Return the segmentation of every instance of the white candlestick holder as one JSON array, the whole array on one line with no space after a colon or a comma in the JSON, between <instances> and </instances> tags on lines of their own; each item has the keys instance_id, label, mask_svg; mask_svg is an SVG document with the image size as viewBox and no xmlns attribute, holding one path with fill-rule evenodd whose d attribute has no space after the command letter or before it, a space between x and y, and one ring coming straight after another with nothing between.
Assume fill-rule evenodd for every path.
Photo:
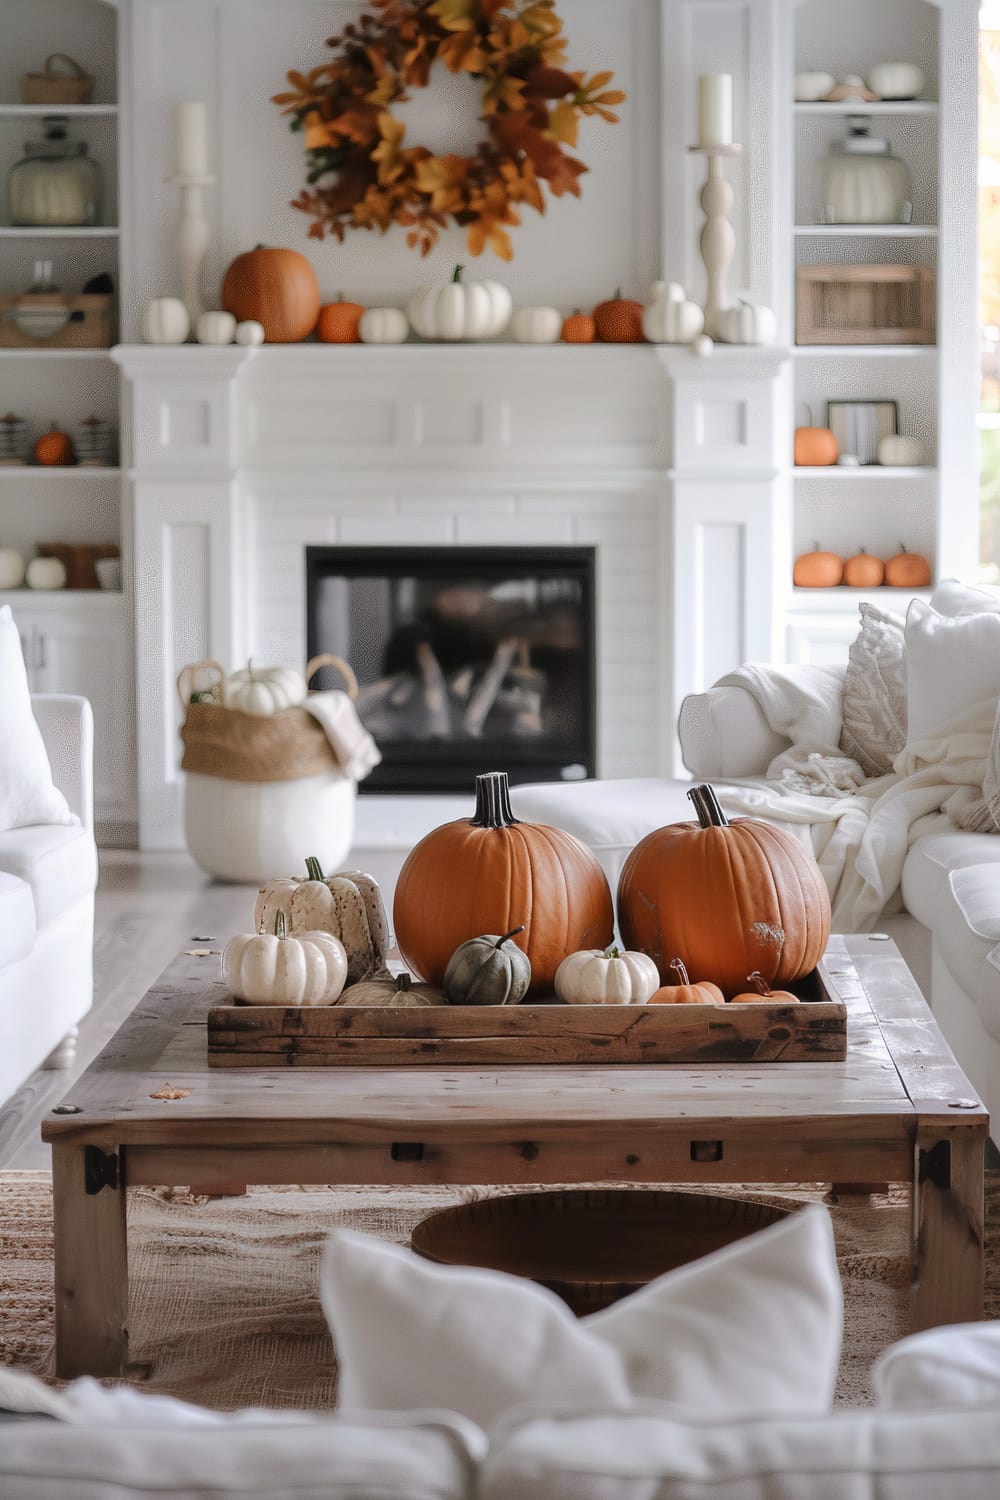
<instances>
[{"instance_id":1,"label":"white candlestick holder","mask_svg":"<svg viewBox=\"0 0 1000 1500\"><path fill-rule=\"evenodd\" d=\"M176 245L181 281L181 298L187 309L193 331L205 308L202 291L203 268L209 246L211 232L207 209L207 190L216 180L213 175L198 176L178 174L169 179L180 189L180 210L177 224Z\"/></svg>"},{"instance_id":2,"label":"white candlestick holder","mask_svg":"<svg viewBox=\"0 0 1000 1500\"><path fill-rule=\"evenodd\" d=\"M733 187L725 177L724 166L726 157L738 157L742 152L742 146L738 144L715 146L690 146L688 150L707 157L707 176L699 200L706 217L699 243L707 281L704 315L705 333L714 338L719 337L719 316L729 304L727 282L736 247L735 233L730 218L735 196Z\"/></svg>"}]
</instances>

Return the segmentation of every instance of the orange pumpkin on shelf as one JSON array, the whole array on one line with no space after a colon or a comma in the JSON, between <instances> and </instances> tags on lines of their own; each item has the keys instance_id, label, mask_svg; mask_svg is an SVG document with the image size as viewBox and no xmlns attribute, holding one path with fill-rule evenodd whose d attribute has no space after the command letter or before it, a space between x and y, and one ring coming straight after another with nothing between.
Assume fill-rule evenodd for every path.
<instances>
[{"instance_id":1,"label":"orange pumpkin on shelf","mask_svg":"<svg viewBox=\"0 0 1000 1500\"><path fill-rule=\"evenodd\" d=\"M885 582L887 586L912 589L930 586L932 579L931 568L927 558L920 554L908 552L904 545L900 543L900 552L885 562Z\"/></svg>"},{"instance_id":2,"label":"orange pumpkin on shelf","mask_svg":"<svg viewBox=\"0 0 1000 1500\"><path fill-rule=\"evenodd\" d=\"M597 333L595 320L592 316L584 314L578 308L563 321L561 336L562 341L569 343L593 343L596 339Z\"/></svg>"},{"instance_id":3,"label":"orange pumpkin on shelf","mask_svg":"<svg viewBox=\"0 0 1000 1500\"><path fill-rule=\"evenodd\" d=\"M836 464L839 457L839 449L836 438L830 429L817 427L800 427L795 429L794 438L794 462L797 467L828 466Z\"/></svg>"},{"instance_id":4,"label":"orange pumpkin on shelf","mask_svg":"<svg viewBox=\"0 0 1000 1500\"><path fill-rule=\"evenodd\" d=\"M642 326L642 303L621 297L620 289L616 289L614 297L597 305L594 309L593 316L597 337L601 342L645 342Z\"/></svg>"},{"instance_id":5,"label":"orange pumpkin on shelf","mask_svg":"<svg viewBox=\"0 0 1000 1500\"><path fill-rule=\"evenodd\" d=\"M844 562L837 554L821 550L817 547L815 551L801 555L796 561L793 570L793 582L796 587L815 588L835 587L844 580Z\"/></svg>"},{"instance_id":6,"label":"orange pumpkin on shelf","mask_svg":"<svg viewBox=\"0 0 1000 1500\"><path fill-rule=\"evenodd\" d=\"M843 584L855 588L873 588L882 585L885 577L885 565L881 560L867 553L862 547L858 553L845 561L843 565Z\"/></svg>"},{"instance_id":7,"label":"orange pumpkin on shelf","mask_svg":"<svg viewBox=\"0 0 1000 1500\"><path fill-rule=\"evenodd\" d=\"M228 267L223 282L221 298L223 307L240 321L255 320L263 326L267 343L292 343L307 338L315 329L320 310L321 297L314 269L306 257L295 250L258 246L254 249L237 256Z\"/></svg>"},{"instance_id":8,"label":"orange pumpkin on shelf","mask_svg":"<svg viewBox=\"0 0 1000 1500\"><path fill-rule=\"evenodd\" d=\"M826 885L815 859L792 835L765 821L743 817L730 823L710 786L700 785L689 790L699 821L670 824L649 834L633 849L623 865L618 888L619 925L626 947L646 952L657 962L663 982L668 981L672 957L681 951L691 972L710 973L725 995L744 992L749 972L759 971L769 984L790 982L813 970L822 956L829 936L831 915Z\"/></svg>"},{"instance_id":9,"label":"orange pumpkin on shelf","mask_svg":"<svg viewBox=\"0 0 1000 1500\"><path fill-rule=\"evenodd\" d=\"M613 937L612 897L605 874L593 853L571 835L558 828L515 820L510 805L507 773L491 772L476 777L476 805L473 817L444 824L420 840L404 862L395 890L393 919L396 941L407 967L429 983L441 986L450 958L460 945L484 933L506 933L522 922L526 930L514 939L532 962L529 996L553 991L556 970L568 952L609 947Z\"/></svg>"},{"instance_id":10,"label":"orange pumpkin on shelf","mask_svg":"<svg viewBox=\"0 0 1000 1500\"><path fill-rule=\"evenodd\" d=\"M54 422L49 431L38 438L34 448L34 456L37 463L42 466L66 466L74 463L74 453L72 441L69 435L60 430Z\"/></svg>"},{"instance_id":11,"label":"orange pumpkin on shelf","mask_svg":"<svg viewBox=\"0 0 1000 1500\"><path fill-rule=\"evenodd\" d=\"M733 996L730 1003L760 1003L765 1002L782 1004L799 1003L798 997L787 990L772 990L758 970L747 975L747 982L754 988Z\"/></svg>"},{"instance_id":12,"label":"orange pumpkin on shelf","mask_svg":"<svg viewBox=\"0 0 1000 1500\"><path fill-rule=\"evenodd\" d=\"M335 302L324 305L320 309L316 329L318 341L332 343L360 343L360 321L365 310L361 305L344 300L342 291Z\"/></svg>"},{"instance_id":13,"label":"orange pumpkin on shelf","mask_svg":"<svg viewBox=\"0 0 1000 1500\"><path fill-rule=\"evenodd\" d=\"M675 972L679 981L675 984L668 984L656 990L649 999L648 1004L701 1004L724 1005L725 998L720 988L710 981L691 982L686 967L680 958L674 958L668 967Z\"/></svg>"}]
</instances>

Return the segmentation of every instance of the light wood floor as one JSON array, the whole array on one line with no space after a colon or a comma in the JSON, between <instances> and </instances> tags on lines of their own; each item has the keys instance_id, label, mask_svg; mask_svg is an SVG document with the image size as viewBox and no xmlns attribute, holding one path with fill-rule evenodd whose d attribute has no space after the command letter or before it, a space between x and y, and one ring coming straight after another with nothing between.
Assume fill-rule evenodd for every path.
<instances>
[{"instance_id":1,"label":"light wood floor","mask_svg":"<svg viewBox=\"0 0 1000 1500\"><path fill-rule=\"evenodd\" d=\"M256 886L219 885L209 880L185 854L140 854L134 851L103 850L96 906L95 943L95 996L93 1009L81 1024L77 1058L72 1070L38 1071L0 1113L0 1169L43 1169L49 1167L49 1150L39 1139L40 1121L109 1039L176 952L199 938L218 938L217 947L233 932L250 930Z\"/></svg>"}]
</instances>

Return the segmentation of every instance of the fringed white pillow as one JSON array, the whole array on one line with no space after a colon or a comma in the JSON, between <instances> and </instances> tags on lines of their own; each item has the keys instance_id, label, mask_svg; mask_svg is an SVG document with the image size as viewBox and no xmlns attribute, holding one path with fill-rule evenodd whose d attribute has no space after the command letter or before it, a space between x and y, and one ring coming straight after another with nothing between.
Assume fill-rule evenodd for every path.
<instances>
[{"instance_id":1,"label":"fringed white pillow","mask_svg":"<svg viewBox=\"0 0 1000 1500\"><path fill-rule=\"evenodd\" d=\"M906 654L903 619L864 602L859 605L861 630L851 646L844 687L840 749L859 764L867 777L877 777L891 773L894 759L905 746L907 735L907 699Z\"/></svg>"}]
</instances>

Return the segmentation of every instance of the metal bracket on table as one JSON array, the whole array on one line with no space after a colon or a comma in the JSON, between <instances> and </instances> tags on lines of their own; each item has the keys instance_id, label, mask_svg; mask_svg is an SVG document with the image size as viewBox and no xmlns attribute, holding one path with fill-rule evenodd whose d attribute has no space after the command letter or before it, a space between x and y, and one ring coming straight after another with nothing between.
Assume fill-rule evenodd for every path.
<instances>
[{"instance_id":1,"label":"metal bracket on table","mask_svg":"<svg viewBox=\"0 0 1000 1500\"><path fill-rule=\"evenodd\" d=\"M919 1150L918 1183L923 1184L927 1182L942 1190L949 1190L951 1186L951 1146L949 1141L941 1140L929 1149Z\"/></svg>"},{"instance_id":2,"label":"metal bracket on table","mask_svg":"<svg viewBox=\"0 0 1000 1500\"><path fill-rule=\"evenodd\" d=\"M424 1150L423 1142L392 1142L391 1147L391 1160L398 1162L417 1162L423 1160Z\"/></svg>"},{"instance_id":3,"label":"metal bracket on table","mask_svg":"<svg viewBox=\"0 0 1000 1500\"><path fill-rule=\"evenodd\" d=\"M719 1140L692 1140L690 1144L690 1159L695 1162L709 1162L722 1161L724 1156L724 1142Z\"/></svg>"},{"instance_id":4,"label":"metal bracket on table","mask_svg":"<svg viewBox=\"0 0 1000 1500\"><path fill-rule=\"evenodd\" d=\"M84 1147L84 1160L85 1190L88 1195L97 1195L105 1186L117 1191L122 1184L120 1155L113 1152L107 1153L95 1146L89 1145Z\"/></svg>"}]
</instances>

